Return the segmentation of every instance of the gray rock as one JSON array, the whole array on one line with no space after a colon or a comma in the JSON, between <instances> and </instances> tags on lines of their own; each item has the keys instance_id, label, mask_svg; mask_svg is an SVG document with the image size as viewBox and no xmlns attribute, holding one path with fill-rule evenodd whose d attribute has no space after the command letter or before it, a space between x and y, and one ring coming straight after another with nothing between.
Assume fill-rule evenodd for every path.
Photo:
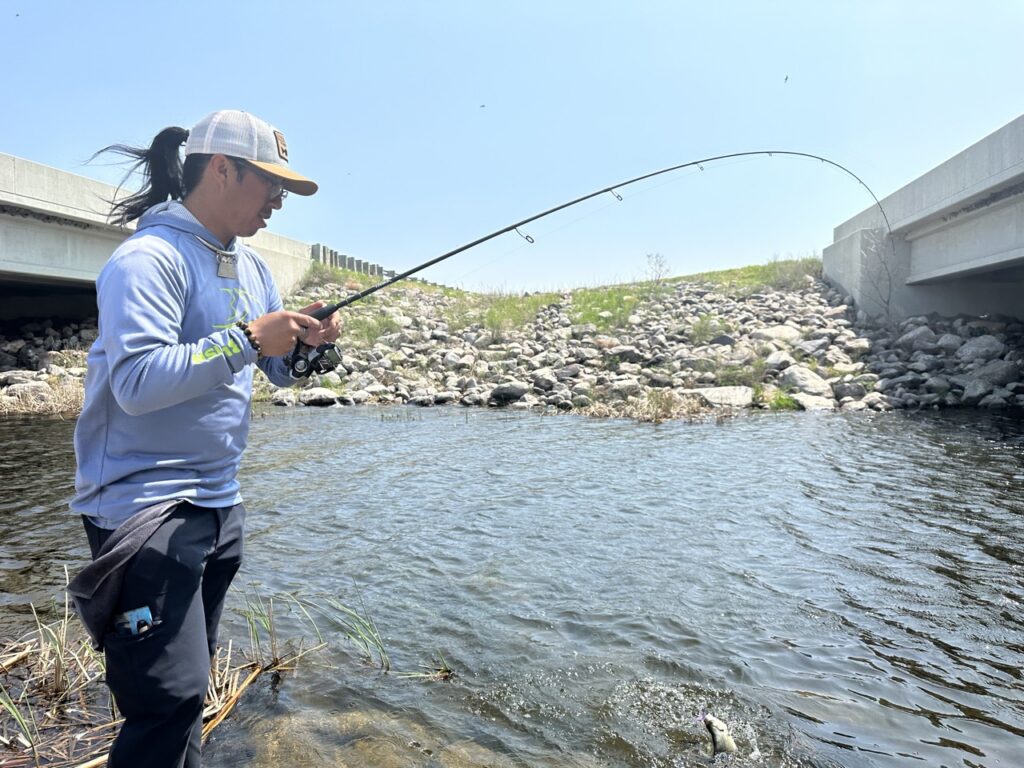
<instances>
[{"instance_id":1,"label":"gray rock","mask_svg":"<svg viewBox=\"0 0 1024 768\"><path fill-rule=\"evenodd\" d=\"M782 370L796 363L795 359L786 351L774 351L765 358L765 363L768 368L774 370Z\"/></svg>"},{"instance_id":2,"label":"gray rock","mask_svg":"<svg viewBox=\"0 0 1024 768\"><path fill-rule=\"evenodd\" d=\"M793 345L793 349L801 352L807 356L812 356L827 349L830 345L829 339L825 338L811 339L799 342Z\"/></svg>"},{"instance_id":3,"label":"gray rock","mask_svg":"<svg viewBox=\"0 0 1024 768\"><path fill-rule=\"evenodd\" d=\"M658 388L665 388L673 386L673 381L672 377L662 372L654 371L645 372L648 386Z\"/></svg>"},{"instance_id":4,"label":"gray rock","mask_svg":"<svg viewBox=\"0 0 1024 768\"><path fill-rule=\"evenodd\" d=\"M8 387L12 385L36 381L36 373L31 371L17 370L0 373L0 387Z\"/></svg>"},{"instance_id":5,"label":"gray rock","mask_svg":"<svg viewBox=\"0 0 1024 768\"><path fill-rule=\"evenodd\" d=\"M964 344L964 339L955 334L947 333L939 337L936 343L936 347L941 350L948 356L954 353Z\"/></svg>"},{"instance_id":6,"label":"gray rock","mask_svg":"<svg viewBox=\"0 0 1024 768\"><path fill-rule=\"evenodd\" d=\"M835 410L837 405L836 401L830 397L825 397L817 396L801 392L790 395L804 411L814 411Z\"/></svg>"},{"instance_id":7,"label":"gray rock","mask_svg":"<svg viewBox=\"0 0 1024 768\"><path fill-rule=\"evenodd\" d=\"M782 386L795 388L802 393L831 399L833 395L832 388L826 381L813 371L803 365L791 365L781 374L779 381Z\"/></svg>"},{"instance_id":8,"label":"gray rock","mask_svg":"<svg viewBox=\"0 0 1024 768\"><path fill-rule=\"evenodd\" d=\"M479 349L485 349L493 345L495 341L493 334L487 331L484 331L477 336L471 343Z\"/></svg>"},{"instance_id":9,"label":"gray rock","mask_svg":"<svg viewBox=\"0 0 1024 768\"><path fill-rule=\"evenodd\" d=\"M640 395L642 392L642 388L639 382L635 378L627 377L612 382L609 389L610 394L615 398L620 399L625 399L626 397Z\"/></svg>"},{"instance_id":10,"label":"gray rock","mask_svg":"<svg viewBox=\"0 0 1024 768\"><path fill-rule=\"evenodd\" d=\"M330 406L337 404L338 397L332 390L322 387L315 387L299 391L298 397L299 401L302 405L319 407Z\"/></svg>"},{"instance_id":11,"label":"gray rock","mask_svg":"<svg viewBox=\"0 0 1024 768\"><path fill-rule=\"evenodd\" d=\"M990 394L994 390L994 386L989 382L977 378L973 378L968 381L961 397L961 402L966 405L974 405L980 402L986 396Z\"/></svg>"},{"instance_id":12,"label":"gray rock","mask_svg":"<svg viewBox=\"0 0 1024 768\"><path fill-rule=\"evenodd\" d=\"M893 410L894 406L889 398L880 392L869 392L861 401L866 405L876 411L886 411Z\"/></svg>"},{"instance_id":13,"label":"gray rock","mask_svg":"<svg viewBox=\"0 0 1024 768\"><path fill-rule=\"evenodd\" d=\"M549 368L546 368L535 371L532 379L534 387L544 391L551 391L558 385L559 381L553 374Z\"/></svg>"},{"instance_id":14,"label":"gray rock","mask_svg":"<svg viewBox=\"0 0 1024 768\"><path fill-rule=\"evenodd\" d=\"M618 358L621 361L631 363L638 363L644 360L644 357L635 346L629 345L618 345L607 349L606 354L609 356Z\"/></svg>"},{"instance_id":15,"label":"gray rock","mask_svg":"<svg viewBox=\"0 0 1024 768\"><path fill-rule=\"evenodd\" d=\"M714 407L743 408L750 408L753 404L753 389L745 386L725 386L717 387L696 389L680 390L680 394L696 394L707 404Z\"/></svg>"},{"instance_id":16,"label":"gray rock","mask_svg":"<svg viewBox=\"0 0 1024 768\"><path fill-rule=\"evenodd\" d=\"M1019 380L1020 376L1020 369L1017 363L999 359L988 362L973 372L973 376L991 383L998 386L1003 386Z\"/></svg>"},{"instance_id":17,"label":"gray rock","mask_svg":"<svg viewBox=\"0 0 1024 768\"><path fill-rule=\"evenodd\" d=\"M499 404L515 402L520 400L530 391L531 386L521 381L514 380L497 385L490 393L490 400Z\"/></svg>"},{"instance_id":18,"label":"gray rock","mask_svg":"<svg viewBox=\"0 0 1024 768\"><path fill-rule=\"evenodd\" d=\"M982 335L967 341L955 352L954 356L957 360L964 361L982 360L988 361L1002 356L1006 350L1005 345L992 335Z\"/></svg>"},{"instance_id":19,"label":"gray rock","mask_svg":"<svg viewBox=\"0 0 1024 768\"><path fill-rule=\"evenodd\" d=\"M280 388L271 393L270 399L271 405L287 407L295 406L297 402L297 396L295 390L288 388Z\"/></svg>"},{"instance_id":20,"label":"gray rock","mask_svg":"<svg viewBox=\"0 0 1024 768\"><path fill-rule=\"evenodd\" d=\"M46 382L40 381L24 381L24 382L12 384L3 390L3 394L10 397L19 398L40 402L44 402L53 399L54 394L52 389Z\"/></svg>"},{"instance_id":21,"label":"gray rock","mask_svg":"<svg viewBox=\"0 0 1024 768\"><path fill-rule=\"evenodd\" d=\"M574 364L567 365L554 371L555 377L560 381L575 378L579 376L583 370L582 366L577 363L572 363Z\"/></svg>"},{"instance_id":22,"label":"gray rock","mask_svg":"<svg viewBox=\"0 0 1024 768\"><path fill-rule=\"evenodd\" d=\"M851 412L870 410L869 406L861 400L851 400L842 403L840 410L847 412Z\"/></svg>"},{"instance_id":23,"label":"gray rock","mask_svg":"<svg viewBox=\"0 0 1024 768\"><path fill-rule=\"evenodd\" d=\"M901 336L895 343L896 347L909 351L914 350L930 349L934 347L937 340L935 333L926 325L922 325L914 328Z\"/></svg>"},{"instance_id":24,"label":"gray rock","mask_svg":"<svg viewBox=\"0 0 1024 768\"><path fill-rule=\"evenodd\" d=\"M1007 408L1009 403L1006 397L993 393L981 399L977 405L980 408L984 408L993 410Z\"/></svg>"},{"instance_id":25,"label":"gray rock","mask_svg":"<svg viewBox=\"0 0 1024 768\"><path fill-rule=\"evenodd\" d=\"M855 338L844 339L841 343L841 347L847 354L856 359L870 351L871 345L871 341L866 338L857 337Z\"/></svg>"},{"instance_id":26,"label":"gray rock","mask_svg":"<svg viewBox=\"0 0 1024 768\"><path fill-rule=\"evenodd\" d=\"M788 325L778 325L767 328L756 330L750 334L752 339L759 340L763 340L778 341L790 344L799 340L802 336L801 330Z\"/></svg>"},{"instance_id":27,"label":"gray rock","mask_svg":"<svg viewBox=\"0 0 1024 768\"><path fill-rule=\"evenodd\" d=\"M945 376L932 376L926 380L922 386L925 392L945 395L951 388L951 383Z\"/></svg>"},{"instance_id":28,"label":"gray rock","mask_svg":"<svg viewBox=\"0 0 1024 768\"><path fill-rule=\"evenodd\" d=\"M847 398L851 398L855 400L859 400L867 394L867 389L863 384L853 381L841 381L832 386L835 397L840 400Z\"/></svg>"},{"instance_id":29,"label":"gray rock","mask_svg":"<svg viewBox=\"0 0 1024 768\"><path fill-rule=\"evenodd\" d=\"M319 375L318 383L322 385L331 388L340 386L342 382L341 376L335 371L330 371L326 373Z\"/></svg>"}]
</instances>

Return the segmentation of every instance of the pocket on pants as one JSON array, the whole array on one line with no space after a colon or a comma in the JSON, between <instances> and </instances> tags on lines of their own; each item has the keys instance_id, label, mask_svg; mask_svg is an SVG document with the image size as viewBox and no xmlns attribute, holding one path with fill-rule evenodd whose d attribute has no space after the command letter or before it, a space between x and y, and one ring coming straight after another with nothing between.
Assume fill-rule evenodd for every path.
<instances>
[{"instance_id":1,"label":"pocket on pants","mask_svg":"<svg viewBox=\"0 0 1024 768\"><path fill-rule=\"evenodd\" d=\"M103 638L106 663L106 680L120 712L127 716L151 711L162 706L158 696L154 696L150 683L156 670L158 660L165 650L168 627L163 624L155 624L147 631L138 635L132 635L118 631L110 631Z\"/></svg>"}]
</instances>

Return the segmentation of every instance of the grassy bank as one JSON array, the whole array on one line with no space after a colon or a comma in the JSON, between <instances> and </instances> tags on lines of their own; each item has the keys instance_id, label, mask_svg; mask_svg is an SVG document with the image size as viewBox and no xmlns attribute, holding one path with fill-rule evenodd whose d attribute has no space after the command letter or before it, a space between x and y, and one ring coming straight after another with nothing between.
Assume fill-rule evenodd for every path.
<instances>
[{"instance_id":1,"label":"grassy bank","mask_svg":"<svg viewBox=\"0 0 1024 768\"><path fill-rule=\"evenodd\" d=\"M632 331L631 317L644 314L660 303L668 304L677 287L688 284L741 298L768 289L787 291L805 287L807 278L821 276L821 259L772 260L764 264L611 286L578 289L569 293L475 293L413 281L401 281L344 309L341 347L359 355L381 343L383 347L371 354L393 354L399 365L420 344L430 339L420 336L418 341L402 341L406 351L400 352L396 334L404 329L421 327L423 318L452 337L487 334L498 345L518 336L533 340L532 325L544 309L556 303L573 324L591 326L589 331L615 337ZM51 363L60 367L54 375L36 380L49 385L51 391L39 393L46 387L0 389L0 415L26 414L75 415L82 409L84 352L51 353ZM333 302L380 282L377 277L312 263L299 288L284 301L289 308L298 309L318 298ZM688 318L667 330L684 337L697 346L735 331L727 320L709 311ZM745 385L758 388L764 373L763 359L749 366L718 365L712 372L718 385ZM257 376L254 398L258 402L269 400L273 389L261 374ZM439 366L430 376L441 375L440 358L428 361L422 354L424 366ZM766 392L765 402L772 407L790 406ZM341 392L346 385L336 379L325 384ZM672 412L675 408L660 403L654 413Z\"/></svg>"}]
</instances>

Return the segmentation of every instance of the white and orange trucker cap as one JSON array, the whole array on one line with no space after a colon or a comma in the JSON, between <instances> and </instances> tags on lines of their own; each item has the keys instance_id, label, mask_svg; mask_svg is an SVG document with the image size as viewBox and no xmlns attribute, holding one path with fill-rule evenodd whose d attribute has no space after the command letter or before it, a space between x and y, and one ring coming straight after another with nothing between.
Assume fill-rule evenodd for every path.
<instances>
[{"instance_id":1,"label":"white and orange trucker cap","mask_svg":"<svg viewBox=\"0 0 1024 768\"><path fill-rule=\"evenodd\" d=\"M248 113L237 110L222 110L213 113L200 120L191 130L185 145L185 156L192 154L221 154L246 160L272 176L280 179L285 189L293 193L306 196L312 195L319 189L316 183L292 170L288 163L288 150L284 135L268 123Z\"/></svg>"}]
</instances>

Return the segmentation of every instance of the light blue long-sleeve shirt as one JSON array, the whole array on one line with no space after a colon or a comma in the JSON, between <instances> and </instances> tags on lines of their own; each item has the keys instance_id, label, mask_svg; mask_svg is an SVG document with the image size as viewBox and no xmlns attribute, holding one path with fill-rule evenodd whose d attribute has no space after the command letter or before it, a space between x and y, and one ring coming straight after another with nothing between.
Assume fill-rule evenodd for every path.
<instances>
[{"instance_id":1,"label":"light blue long-sleeve shirt","mask_svg":"<svg viewBox=\"0 0 1024 768\"><path fill-rule=\"evenodd\" d=\"M156 205L141 217L137 231L114 252L97 279L99 334L89 353L84 407L76 426L74 442L77 456L76 491L70 509L90 517L98 526L112 529L139 510L168 499L187 499L197 506L222 507L241 502L237 473L247 438L254 362L279 386L293 384L282 358L260 359L236 324L283 308L270 270L254 251L236 242L231 249L237 256L237 278L217 277L218 257L195 236L221 248L217 240L178 202Z\"/></svg>"}]
</instances>

